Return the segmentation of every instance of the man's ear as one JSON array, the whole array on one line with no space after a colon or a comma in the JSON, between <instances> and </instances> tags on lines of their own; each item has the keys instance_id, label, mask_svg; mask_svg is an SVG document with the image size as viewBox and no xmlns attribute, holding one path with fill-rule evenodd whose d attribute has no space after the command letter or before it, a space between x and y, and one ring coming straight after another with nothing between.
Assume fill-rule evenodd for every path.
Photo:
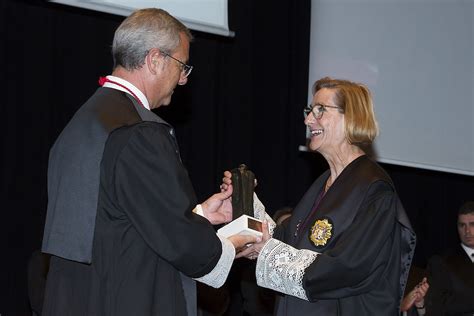
<instances>
[{"instance_id":1,"label":"man's ear","mask_svg":"<svg viewBox=\"0 0 474 316\"><path fill-rule=\"evenodd\" d=\"M163 60L163 56L160 51L160 50L156 48L152 48L147 55L145 59L145 64L148 69L152 74L156 74L161 71L162 64Z\"/></svg>"}]
</instances>

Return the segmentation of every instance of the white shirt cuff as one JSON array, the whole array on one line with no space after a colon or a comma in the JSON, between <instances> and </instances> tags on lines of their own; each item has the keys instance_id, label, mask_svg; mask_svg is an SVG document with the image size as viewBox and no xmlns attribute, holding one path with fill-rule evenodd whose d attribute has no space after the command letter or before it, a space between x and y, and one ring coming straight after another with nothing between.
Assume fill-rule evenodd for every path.
<instances>
[{"instance_id":1,"label":"white shirt cuff","mask_svg":"<svg viewBox=\"0 0 474 316\"><path fill-rule=\"evenodd\" d=\"M195 208L193 209L193 213L197 214L203 217L205 217L203 211L201 204L197 204Z\"/></svg>"}]
</instances>

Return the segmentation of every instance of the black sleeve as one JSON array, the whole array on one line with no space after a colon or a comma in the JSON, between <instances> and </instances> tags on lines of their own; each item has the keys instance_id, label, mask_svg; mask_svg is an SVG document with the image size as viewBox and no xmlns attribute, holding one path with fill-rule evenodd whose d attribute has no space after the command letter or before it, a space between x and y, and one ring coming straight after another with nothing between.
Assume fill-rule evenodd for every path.
<instances>
[{"instance_id":1,"label":"black sleeve","mask_svg":"<svg viewBox=\"0 0 474 316\"><path fill-rule=\"evenodd\" d=\"M393 243L393 236L396 217L396 196L388 184L379 181L371 187L365 201L357 212L354 221L338 240L335 247L318 256L315 260L306 270L303 280L303 285L310 301L321 299L331 299L357 295L369 291L374 284L380 280L390 258L390 254Z\"/></svg>"},{"instance_id":2,"label":"black sleeve","mask_svg":"<svg viewBox=\"0 0 474 316\"><path fill-rule=\"evenodd\" d=\"M178 270L194 278L203 276L211 271L217 263L221 255L222 249L221 244L211 224L204 218L191 212L196 204L195 195L186 170L180 160L176 145L166 126L157 123L145 122L129 128L122 133L127 134L127 140L117 158L114 173L115 177L114 182L117 203L147 244L162 258L171 264Z\"/></svg>"},{"instance_id":3,"label":"black sleeve","mask_svg":"<svg viewBox=\"0 0 474 316\"><path fill-rule=\"evenodd\" d=\"M290 230L290 222L291 218L287 218L280 224L275 227L272 237L273 238L277 239L284 242L285 240L289 240L287 236L289 234Z\"/></svg>"}]
</instances>

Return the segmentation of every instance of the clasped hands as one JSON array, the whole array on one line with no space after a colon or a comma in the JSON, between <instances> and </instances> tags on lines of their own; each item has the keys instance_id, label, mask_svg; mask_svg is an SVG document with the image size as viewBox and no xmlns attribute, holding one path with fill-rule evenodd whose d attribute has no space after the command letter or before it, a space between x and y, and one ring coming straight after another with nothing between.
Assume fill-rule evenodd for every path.
<instances>
[{"instance_id":1,"label":"clasped hands","mask_svg":"<svg viewBox=\"0 0 474 316\"><path fill-rule=\"evenodd\" d=\"M427 281L427 277L423 278L421 282L416 285L404 298L402 301L401 306L401 311L406 311L412 307L414 304L417 309L421 309L424 308L424 298L429 288L429 285Z\"/></svg>"}]
</instances>

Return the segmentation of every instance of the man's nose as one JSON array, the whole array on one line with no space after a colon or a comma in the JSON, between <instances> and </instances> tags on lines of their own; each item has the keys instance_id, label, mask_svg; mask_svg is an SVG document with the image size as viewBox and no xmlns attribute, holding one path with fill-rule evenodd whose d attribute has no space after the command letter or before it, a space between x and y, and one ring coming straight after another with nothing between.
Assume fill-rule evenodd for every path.
<instances>
[{"instance_id":1,"label":"man's nose","mask_svg":"<svg viewBox=\"0 0 474 316\"><path fill-rule=\"evenodd\" d=\"M468 225L467 225L465 229L465 234L469 236L474 236L474 227L472 227Z\"/></svg>"}]
</instances>

